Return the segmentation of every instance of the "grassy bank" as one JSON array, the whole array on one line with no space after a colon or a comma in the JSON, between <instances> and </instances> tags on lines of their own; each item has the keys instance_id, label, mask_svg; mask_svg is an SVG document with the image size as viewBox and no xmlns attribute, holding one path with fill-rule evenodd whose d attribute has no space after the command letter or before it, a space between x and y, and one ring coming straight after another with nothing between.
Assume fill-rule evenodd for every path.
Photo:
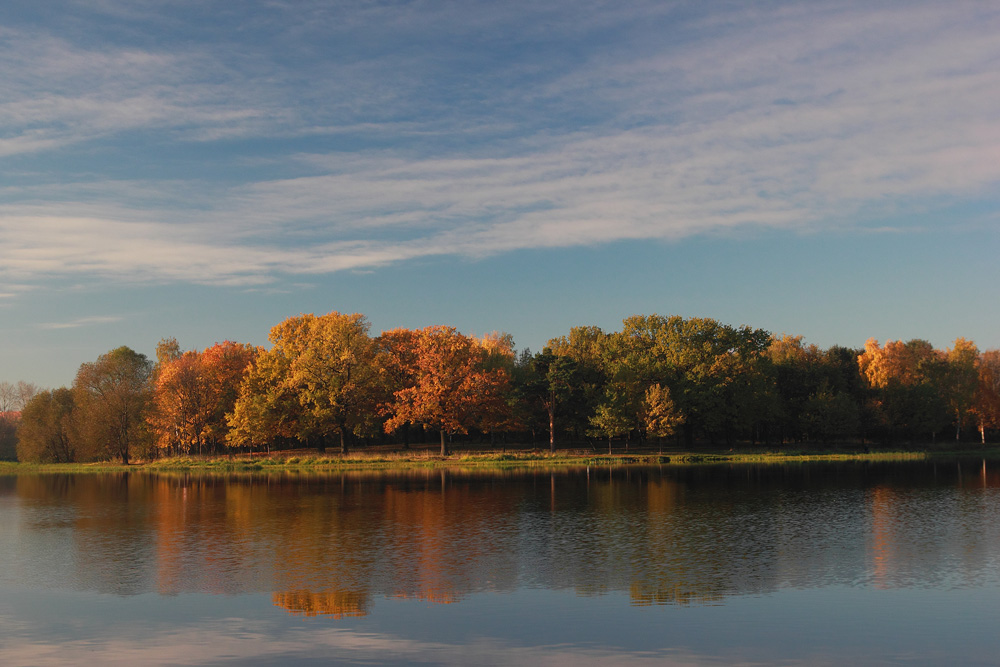
<instances>
[{"instance_id":1,"label":"grassy bank","mask_svg":"<svg viewBox=\"0 0 1000 667\"><path fill-rule=\"evenodd\" d=\"M990 446L983 448L959 448L937 447L931 449L858 451L810 448L725 451L684 451L598 454L588 450L566 450L552 454L535 450L499 452L464 452L442 457L430 451L386 452L362 452L345 455L318 455L314 452L287 452L266 456L173 457L144 462L140 461L127 466L110 462L55 464L40 464L0 462L0 474L31 473L147 471L152 472L200 471L215 472L378 470L432 469L462 468L501 469L542 467L551 468L587 465L608 466L640 465L777 464L831 461L908 461L941 458L967 457L1000 459L1000 446Z\"/></svg>"}]
</instances>

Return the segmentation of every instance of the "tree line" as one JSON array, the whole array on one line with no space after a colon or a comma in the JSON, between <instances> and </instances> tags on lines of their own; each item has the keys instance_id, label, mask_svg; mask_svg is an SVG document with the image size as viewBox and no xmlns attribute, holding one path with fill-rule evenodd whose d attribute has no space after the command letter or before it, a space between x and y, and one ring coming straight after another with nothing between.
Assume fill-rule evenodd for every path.
<instances>
[{"instance_id":1,"label":"tree line","mask_svg":"<svg viewBox=\"0 0 1000 667\"><path fill-rule=\"evenodd\" d=\"M158 343L155 360L122 346L80 366L72 387L36 392L24 402L17 431L17 457L25 461L129 460L161 456L337 446L343 453L365 445L391 443L403 448L431 433L447 456L452 439L463 436L483 442L545 442L553 452L559 446L644 443L709 444L868 443L927 442L946 437L987 439L987 432L1000 427L1000 350L979 351L973 343L960 337L949 350L940 350L923 340L877 342L871 338L862 349L805 345L801 336L774 336L765 330L730 326L709 318L639 315L625 319L619 332L584 325L548 342L541 352L516 351L510 334L494 333L477 339L445 326L391 330L374 337L363 315L334 313L291 317L271 329L268 348L226 341L203 350L182 350L174 338Z\"/></svg>"}]
</instances>

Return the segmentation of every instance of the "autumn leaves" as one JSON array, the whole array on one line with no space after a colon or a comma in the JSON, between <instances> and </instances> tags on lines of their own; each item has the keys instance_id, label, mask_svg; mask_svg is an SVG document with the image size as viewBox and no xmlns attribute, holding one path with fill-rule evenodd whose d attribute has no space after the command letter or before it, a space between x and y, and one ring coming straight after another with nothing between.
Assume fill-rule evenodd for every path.
<instances>
[{"instance_id":1,"label":"autumn leaves","mask_svg":"<svg viewBox=\"0 0 1000 667\"><path fill-rule=\"evenodd\" d=\"M318 316L310 314L287 319L270 331L271 348L246 356L246 371L225 422L225 443L231 446L257 448L277 440L293 440L323 449L328 442L337 442L344 453L348 452L351 433L357 437L376 435L380 430L389 433L417 424L440 432L442 454L447 454L447 434L465 433L471 428L488 429L503 422L509 378L506 368L514 358L509 339L494 337L477 339L463 335L451 327L435 326L420 330L396 329L371 338L367 321L362 315L334 313ZM185 404L168 384L157 382L157 405ZM160 427L160 442L169 442L173 432ZM164 423L206 421L173 416ZM182 357L167 367L182 362Z\"/></svg>"},{"instance_id":2,"label":"autumn leaves","mask_svg":"<svg viewBox=\"0 0 1000 667\"><path fill-rule=\"evenodd\" d=\"M215 453L277 448L338 446L346 454L355 443L379 441L407 447L415 429L426 429L440 438L441 454L447 456L451 435L475 432L533 443L544 437L553 451L559 442L625 441L680 437L686 442L735 443L926 441L952 427L956 440L973 427L984 442L987 430L1000 427L1000 351L981 352L962 338L944 352L923 341L867 343L864 349L806 347L799 336L773 336L765 330L729 326L708 318L644 315L625 318L621 331L607 333L594 326L575 327L565 336L552 339L540 353L515 353L511 336L501 333L475 339L447 326L390 330L373 337L364 315L334 313L290 317L271 329L269 349L226 341L200 351L182 351L172 338L160 342L155 363L124 346L80 366L73 388L43 392L25 407L17 451L21 459L57 461Z\"/></svg>"}]
</instances>

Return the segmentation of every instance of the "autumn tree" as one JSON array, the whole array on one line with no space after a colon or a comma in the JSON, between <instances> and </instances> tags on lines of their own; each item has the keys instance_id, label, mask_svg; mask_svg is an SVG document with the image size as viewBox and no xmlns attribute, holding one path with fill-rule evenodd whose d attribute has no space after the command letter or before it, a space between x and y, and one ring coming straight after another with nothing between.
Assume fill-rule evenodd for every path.
<instances>
[{"instance_id":1,"label":"autumn tree","mask_svg":"<svg viewBox=\"0 0 1000 667\"><path fill-rule=\"evenodd\" d=\"M208 415L204 437L214 446L224 443L230 430L225 416L232 412L239 394L239 388L244 376L262 349L250 344L242 344L227 340L202 350L201 357L203 380L206 386Z\"/></svg>"},{"instance_id":2,"label":"autumn tree","mask_svg":"<svg viewBox=\"0 0 1000 667\"><path fill-rule=\"evenodd\" d=\"M420 336L420 331L404 328L396 328L382 333L375 340L382 366L383 374L382 381L386 399L380 407L380 412L383 416L388 415L396 392L414 384L417 365L417 342ZM403 439L403 449L409 449L410 441L411 421L396 422L394 430L400 432Z\"/></svg>"},{"instance_id":3,"label":"autumn tree","mask_svg":"<svg viewBox=\"0 0 1000 667\"><path fill-rule=\"evenodd\" d=\"M979 429L982 444L986 444L986 429L1000 427L1000 350L988 350L981 353L978 365L978 381L972 411L975 416Z\"/></svg>"},{"instance_id":4,"label":"autumn tree","mask_svg":"<svg viewBox=\"0 0 1000 667\"><path fill-rule=\"evenodd\" d=\"M18 431L18 443L17 448L18 460L28 462L62 463L76 461L74 415L75 402L72 390L63 388L38 393L24 406Z\"/></svg>"},{"instance_id":5,"label":"autumn tree","mask_svg":"<svg viewBox=\"0 0 1000 667\"><path fill-rule=\"evenodd\" d=\"M645 390L643 406L643 421L648 434L658 438L664 438L674 435L678 428L684 424L685 417L671 396L669 388L658 384L653 384Z\"/></svg>"},{"instance_id":6,"label":"autumn tree","mask_svg":"<svg viewBox=\"0 0 1000 667\"><path fill-rule=\"evenodd\" d=\"M145 355L123 346L102 355L94 362L81 364L73 385L75 401L81 418L79 422L83 441L90 451L118 458L127 466L135 449L146 442L147 433L145 422L151 395L150 379L153 365Z\"/></svg>"},{"instance_id":7,"label":"autumn tree","mask_svg":"<svg viewBox=\"0 0 1000 667\"><path fill-rule=\"evenodd\" d=\"M503 375L504 381L498 389L498 397L483 404L478 427L488 432L493 443L497 431L507 431L520 426L515 405L517 399L512 384L516 361L513 336L505 332L494 331L474 340L482 348L483 358L482 369L486 372L500 371Z\"/></svg>"},{"instance_id":8,"label":"autumn tree","mask_svg":"<svg viewBox=\"0 0 1000 667\"><path fill-rule=\"evenodd\" d=\"M189 351L157 364L153 395L153 407L148 418L155 434L157 446L165 451L189 453L193 446L200 452L206 427L208 398L202 377L201 358L196 351Z\"/></svg>"},{"instance_id":9,"label":"autumn tree","mask_svg":"<svg viewBox=\"0 0 1000 667\"><path fill-rule=\"evenodd\" d=\"M157 374L158 370L170 362L179 358L183 353L177 340L173 337L161 339L157 344L155 350L156 360L154 368L154 376Z\"/></svg>"},{"instance_id":10,"label":"autumn tree","mask_svg":"<svg viewBox=\"0 0 1000 667\"><path fill-rule=\"evenodd\" d=\"M858 359L859 368L873 391L874 406L887 430L889 440L897 433L903 433L912 438L924 435L931 437L947 423L948 406L942 394L941 385L946 363L943 355L926 341L915 339L904 343L900 341L888 341L881 347L876 339L869 339Z\"/></svg>"},{"instance_id":11,"label":"autumn tree","mask_svg":"<svg viewBox=\"0 0 1000 667\"><path fill-rule=\"evenodd\" d=\"M391 432L406 423L421 423L440 432L442 457L448 455L447 438L449 434L467 433L469 428L482 426L484 418L503 401L509 379L507 371L502 368L488 368L488 351L474 339L460 333L452 327L432 326L417 332L413 339L412 366L408 369L413 384L396 391L387 408L390 417L385 424L385 432Z\"/></svg>"},{"instance_id":12,"label":"autumn tree","mask_svg":"<svg viewBox=\"0 0 1000 667\"><path fill-rule=\"evenodd\" d=\"M289 360L280 355L262 352L256 358L243 377L232 412L227 415L226 419L229 430L226 437L226 444L231 447L245 447L252 451L262 446L269 448L275 441L298 439L300 435L298 416L302 409L291 388L283 381L288 373Z\"/></svg>"},{"instance_id":13,"label":"autumn tree","mask_svg":"<svg viewBox=\"0 0 1000 667\"><path fill-rule=\"evenodd\" d=\"M322 452L329 437L338 436L342 453L348 453L348 432L360 436L375 429L382 388L378 349L369 334L369 324L362 315L332 312L321 316L306 314L289 318L272 328L269 337L273 347L263 353L246 382L234 410L233 424L238 432L230 441L240 442L256 419L258 426L279 427L304 442L315 442ZM252 389L266 392L263 397L247 394Z\"/></svg>"},{"instance_id":14,"label":"autumn tree","mask_svg":"<svg viewBox=\"0 0 1000 667\"><path fill-rule=\"evenodd\" d=\"M225 440L229 429L225 416L233 411L244 373L258 352L254 346L225 341L199 352L191 351L161 357L156 366L153 399L154 409L149 418L157 437L157 443L162 448L190 451L194 446L201 453L203 445L216 446Z\"/></svg>"}]
</instances>

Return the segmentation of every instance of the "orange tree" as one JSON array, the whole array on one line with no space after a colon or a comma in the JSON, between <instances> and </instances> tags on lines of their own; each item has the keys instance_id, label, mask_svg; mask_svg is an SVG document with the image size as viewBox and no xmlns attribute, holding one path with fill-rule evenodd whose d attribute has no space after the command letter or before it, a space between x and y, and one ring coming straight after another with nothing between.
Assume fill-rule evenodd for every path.
<instances>
[{"instance_id":1,"label":"orange tree","mask_svg":"<svg viewBox=\"0 0 1000 667\"><path fill-rule=\"evenodd\" d=\"M407 423L423 423L425 428L439 430L441 438L441 455L448 456L447 434L466 433L470 427L478 427L496 420L498 412L504 409L509 386L509 375L506 369L490 363L491 350L480 342L462 334L452 327L432 326L416 332L411 341L413 348L409 354L400 354L399 359L409 363L408 373L410 384L394 392L394 397L385 408L389 418L385 424L386 433L391 432ZM399 342L405 337L397 336Z\"/></svg>"},{"instance_id":2,"label":"orange tree","mask_svg":"<svg viewBox=\"0 0 1000 667\"><path fill-rule=\"evenodd\" d=\"M195 446L200 454L205 443L215 445L224 441L229 429L225 416L233 411L242 378L258 351L254 346L225 341L200 352L190 351L163 358L156 368L153 397L153 410L148 418L160 449L188 452Z\"/></svg>"}]
</instances>

